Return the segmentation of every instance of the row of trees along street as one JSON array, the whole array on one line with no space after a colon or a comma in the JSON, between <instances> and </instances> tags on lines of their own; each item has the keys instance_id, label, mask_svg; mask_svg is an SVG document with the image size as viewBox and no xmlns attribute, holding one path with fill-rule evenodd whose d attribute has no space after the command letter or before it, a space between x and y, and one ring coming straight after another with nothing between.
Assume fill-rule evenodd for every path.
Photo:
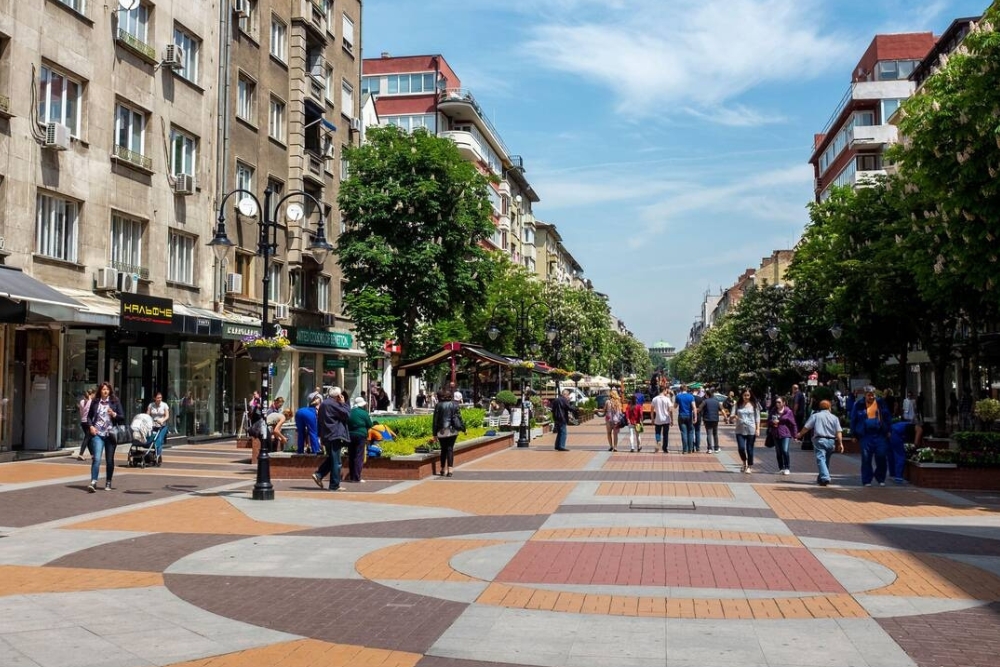
<instances>
[{"instance_id":1,"label":"row of trees along street","mask_svg":"<svg viewBox=\"0 0 1000 667\"><path fill-rule=\"evenodd\" d=\"M487 178L461 156L453 142L418 129L411 134L390 126L369 128L365 144L345 149L350 169L338 196L345 226L336 244L344 279L344 311L354 321L356 334L373 360L381 356L384 342L393 338L401 348L401 356L409 360L439 349L444 343L457 340L480 344L496 353L517 355L526 342L541 344L537 357L566 370L588 373L634 373L643 378L649 371L649 358L643 345L630 336L610 329L610 309L606 299L590 289L541 282L499 252L487 251L485 243L494 233ZM530 309L523 333L518 326L515 304L537 302L546 306ZM494 342L487 334L492 324L501 332ZM544 332L552 326L558 334L549 342Z\"/></svg>"},{"instance_id":2,"label":"row of trees along street","mask_svg":"<svg viewBox=\"0 0 1000 667\"><path fill-rule=\"evenodd\" d=\"M933 400L939 428L943 429L946 412L946 368L958 358L962 359L960 385L980 390L981 356L997 335L1000 276L1000 40L1000 4L993 3L956 52L945 58L919 91L902 105L897 118L901 142L886 154L896 173L869 187L836 189L827 201L809 205L809 220L787 275L789 286L754 289L747 293L734 312L707 333L699 345L681 352L674 367L679 376L717 379L735 385L761 383L811 358L827 365L836 358L867 377L876 378L887 359L896 357L891 385L903 391L909 351L917 346L927 352L935 373Z\"/></svg>"}]
</instances>

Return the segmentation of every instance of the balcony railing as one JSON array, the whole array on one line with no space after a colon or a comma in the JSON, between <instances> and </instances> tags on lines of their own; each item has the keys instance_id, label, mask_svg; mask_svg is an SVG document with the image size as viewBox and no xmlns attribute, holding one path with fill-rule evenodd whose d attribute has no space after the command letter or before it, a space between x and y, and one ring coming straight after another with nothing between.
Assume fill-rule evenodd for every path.
<instances>
[{"instance_id":1,"label":"balcony railing","mask_svg":"<svg viewBox=\"0 0 1000 667\"><path fill-rule=\"evenodd\" d=\"M10 98L4 95L0 95L0 113L9 114L10 112Z\"/></svg>"},{"instance_id":2,"label":"balcony railing","mask_svg":"<svg viewBox=\"0 0 1000 667\"><path fill-rule=\"evenodd\" d=\"M113 155L114 157L142 168L146 170L152 170L152 164L151 158L118 145L113 145Z\"/></svg>"},{"instance_id":3,"label":"balcony railing","mask_svg":"<svg viewBox=\"0 0 1000 667\"><path fill-rule=\"evenodd\" d=\"M148 60L156 62L156 52L154 48L139 39L135 36L123 29L119 28L117 35L118 41L132 50L136 52Z\"/></svg>"},{"instance_id":4,"label":"balcony railing","mask_svg":"<svg viewBox=\"0 0 1000 667\"><path fill-rule=\"evenodd\" d=\"M440 94L439 103L456 102L463 102L468 104L473 107L479 117L491 132L494 138L502 149L505 156L510 156L509 150L503 141L501 136L470 91L466 89L456 89L447 89Z\"/></svg>"},{"instance_id":5,"label":"balcony railing","mask_svg":"<svg viewBox=\"0 0 1000 667\"><path fill-rule=\"evenodd\" d=\"M148 280L149 276L149 269L146 267L135 265L123 262L112 261L108 264L116 270L121 272L139 275L140 279L144 280Z\"/></svg>"}]
</instances>

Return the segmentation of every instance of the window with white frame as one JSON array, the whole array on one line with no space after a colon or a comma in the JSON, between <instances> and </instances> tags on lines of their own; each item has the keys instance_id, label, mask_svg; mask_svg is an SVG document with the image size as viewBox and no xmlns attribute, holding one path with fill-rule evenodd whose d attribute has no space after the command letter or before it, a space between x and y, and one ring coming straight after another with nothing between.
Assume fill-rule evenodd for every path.
<instances>
[{"instance_id":1,"label":"window with white frame","mask_svg":"<svg viewBox=\"0 0 1000 667\"><path fill-rule=\"evenodd\" d=\"M328 65L325 68L325 76L324 80L325 92L325 96L330 104L334 104L335 100L334 93L335 80L333 67Z\"/></svg>"},{"instance_id":2,"label":"window with white frame","mask_svg":"<svg viewBox=\"0 0 1000 667\"><path fill-rule=\"evenodd\" d=\"M116 105L115 122L115 144L117 148L122 149L141 158L144 154L144 137L146 122L146 116L145 112L131 107L119 101ZM126 155L126 160L132 156Z\"/></svg>"},{"instance_id":3,"label":"window with white frame","mask_svg":"<svg viewBox=\"0 0 1000 667\"><path fill-rule=\"evenodd\" d=\"M282 265L278 263L273 263L270 267L269 271L268 298L272 303L283 303L280 297L282 284Z\"/></svg>"},{"instance_id":4,"label":"window with white frame","mask_svg":"<svg viewBox=\"0 0 1000 667\"><path fill-rule=\"evenodd\" d=\"M353 50L354 39L355 35L355 28L353 20L345 14L342 15L342 36L344 48L346 48L349 52Z\"/></svg>"},{"instance_id":5,"label":"window with white frame","mask_svg":"<svg viewBox=\"0 0 1000 667\"><path fill-rule=\"evenodd\" d=\"M60 3L69 7L75 11L81 14L85 14L86 6L86 0L56 0Z\"/></svg>"},{"instance_id":6,"label":"window with white frame","mask_svg":"<svg viewBox=\"0 0 1000 667\"><path fill-rule=\"evenodd\" d=\"M402 129L409 133L419 128L425 129L434 134L436 125L435 120L435 114L410 114L412 115L385 116L385 123L389 125L393 125Z\"/></svg>"},{"instance_id":7,"label":"window with white frame","mask_svg":"<svg viewBox=\"0 0 1000 667\"><path fill-rule=\"evenodd\" d=\"M38 121L43 124L51 122L61 123L69 128L71 136L79 136L81 109L82 105L82 84L49 66L43 65L41 69L38 104Z\"/></svg>"},{"instance_id":8,"label":"window with white frame","mask_svg":"<svg viewBox=\"0 0 1000 667\"><path fill-rule=\"evenodd\" d=\"M339 233L342 234L346 233L347 229L347 221L342 212L338 212L339 222Z\"/></svg>"},{"instance_id":9,"label":"window with white frame","mask_svg":"<svg viewBox=\"0 0 1000 667\"><path fill-rule=\"evenodd\" d=\"M172 282L194 285L194 257L195 238L170 229L168 243L168 274L167 279Z\"/></svg>"},{"instance_id":10,"label":"window with white frame","mask_svg":"<svg viewBox=\"0 0 1000 667\"><path fill-rule=\"evenodd\" d=\"M200 45L200 40L196 37L189 33L179 27L175 27L174 34L174 43L180 47L183 52L182 67L173 71L180 76L194 83L198 82L198 60Z\"/></svg>"},{"instance_id":11,"label":"window with white frame","mask_svg":"<svg viewBox=\"0 0 1000 667\"><path fill-rule=\"evenodd\" d=\"M252 123L254 120L254 110L255 104L256 86L255 82L248 77L241 74L238 79L237 102L237 106L236 113L238 117Z\"/></svg>"},{"instance_id":12,"label":"window with white frame","mask_svg":"<svg viewBox=\"0 0 1000 667\"><path fill-rule=\"evenodd\" d=\"M284 188L284 183L274 178L267 178L267 187L270 188L274 197L279 198L283 192Z\"/></svg>"},{"instance_id":13,"label":"window with white frame","mask_svg":"<svg viewBox=\"0 0 1000 667\"><path fill-rule=\"evenodd\" d=\"M378 95L381 91L381 76L366 76L362 78L361 89L362 95L367 94Z\"/></svg>"},{"instance_id":14,"label":"window with white frame","mask_svg":"<svg viewBox=\"0 0 1000 667\"><path fill-rule=\"evenodd\" d=\"M118 29L127 33L141 42L146 43L147 39L149 11L145 4L140 3L131 10L124 10L122 9L118 11Z\"/></svg>"},{"instance_id":15,"label":"window with white frame","mask_svg":"<svg viewBox=\"0 0 1000 667\"><path fill-rule=\"evenodd\" d=\"M236 189L241 189L250 192L254 192L254 168L239 161L236 162L235 185Z\"/></svg>"},{"instance_id":16,"label":"window with white frame","mask_svg":"<svg viewBox=\"0 0 1000 667\"><path fill-rule=\"evenodd\" d=\"M433 72L419 73L391 75L387 76L387 94L391 95L404 94L418 94L436 92L435 77Z\"/></svg>"},{"instance_id":17,"label":"window with white frame","mask_svg":"<svg viewBox=\"0 0 1000 667\"><path fill-rule=\"evenodd\" d=\"M270 38L270 54L282 62L287 62L287 25L276 17L272 15Z\"/></svg>"},{"instance_id":18,"label":"window with white frame","mask_svg":"<svg viewBox=\"0 0 1000 667\"><path fill-rule=\"evenodd\" d=\"M247 16L239 18L238 23L239 29L256 40L258 20L258 4L257 0L243 0L247 12Z\"/></svg>"},{"instance_id":19,"label":"window with white frame","mask_svg":"<svg viewBox=\"0 0 1000 667\"><path fill-rule=\"evenodd\" d=\"M331 279L327 276L321 275L317 277L317 311L324 313L329 311L330 295Z\"/></svg>"},{"instance_id":20,"label":"window with white frame","mask_svg":"<svg viewBox=\"0 0 1000 667\"><path fill-rule=\"evenodd\" d=\"M269 136L274 139L280 142L285 142L285 113L286 107L285 103L274 97L270 97L270 103L268 129Z\"/></svg>"},{"instance_id":21,"label":"window with white frame","mask_svg":"<svg viewBox=\"0 0 1000 667\"><path fill-rule=\"evenodd\" d=\"M178 129L171 128L171 174L176 175L184 174L194 176L196 172L197 144L197 139Z\"/></svg>"},{"instance_id":22,"label":"window with white frame","mask_svg":"<svg viewBox=\"0 0 1000 667\"><path fill-rule=\"evenodd\" d=\"M110 240L110 258L111 266L121 271L142 274L142 241L145 222L114 212L111 219Z\"/></svg>"},{"instance_id":23,"label":"window with white frame","mask_svg":"<svg viewBox=\"0 0 1000 667\"><path fill-rule=\"evenodd\" d=\"M40 255L69 262L77 262L77 250L79 203L53 196L39 193L36 198L36 252Z\"/></svg>"},{"instance_id":24,"label":"window with white frame","mask_svg":"<svg viewBox=\"0 0 1000 667\"><path fill-rule=\"evenodd\" d=\"M346 312L346 304L345 297L347 293L347 282L341 279L339 286L339 292L338 297L339 301L338 312L342 314Z\"/></svg>"},{"instance_id":25,"label":"window with white frame","mask_svg":"<svg viewBox=\"0 0 1000 667\"><path fill-rule=\"evenodd\" d=\"M304 275L300 270L290 271L289 275L291 298L291 307L298 308L306 308L305 295Z\"/></svg>"},{"instance_id":26,"label":"window with white frame","mask_svg":"<svg viewBox=\"0 0 1000 667\"><path fill-rule=\"evenodd\" d=\"M341 111L342 113L348 116L352 116L354 107L354 87L345 79L342 80Z\"/></svg>"}]
</instances>

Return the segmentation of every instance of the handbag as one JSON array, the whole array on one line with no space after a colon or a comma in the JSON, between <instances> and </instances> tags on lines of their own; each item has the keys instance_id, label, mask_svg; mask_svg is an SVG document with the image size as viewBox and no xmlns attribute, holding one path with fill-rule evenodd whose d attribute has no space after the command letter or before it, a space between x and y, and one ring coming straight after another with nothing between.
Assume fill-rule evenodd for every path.
<instances>
[{"instance_id":1,"label":"handbag","mask_svg":"<svg viewBox=\"0 0 1000 667\"><path fill-rule=\"evenodd\" d=\"M621 413L617 421L617 428L626 428L628 425L628 419L625 413Z\"/></svg>"},{"instance_id":2,"label":"handbag","mask_svg":"<svg viewBox=\"0 0 1000 667\"><path fill-rule=\"evenodd\" d=\"M634 427L636 433L641 433L644 431L644 427L642 422L637 422Z\"/></svg>"},{"instance_id":3,"label":"handbag","mask_svg":"<svg viewBox=\"0 0 1000 667\"><path fill-rule=\"evenodd\" d=\"M120 423L112 426L107 433L108 438L116 445L124 444L130 442L132 437L131 429L127 425Z\"/></svg>"},{"instance_id":4,"label":"handbag","mask_svg":"<svg viewBox=\"0 0 1000 667\"><path fill-rule=\"evenodd\" d=\"M451 420L451 425L453 430L457 431L466 432L466 426L459 410L456 408Z\"/></svg>"},{"instance_id":5,"label":"handbag","mask_svg":"<svg viewBox=\"0 0 1000 667\"><path fill-rule=\"evenodd\" d=\"M765 439L765 443L764 443L767 448L771 448L775 447L775 440L769 428Z\"/></svg>"}]
</instances>

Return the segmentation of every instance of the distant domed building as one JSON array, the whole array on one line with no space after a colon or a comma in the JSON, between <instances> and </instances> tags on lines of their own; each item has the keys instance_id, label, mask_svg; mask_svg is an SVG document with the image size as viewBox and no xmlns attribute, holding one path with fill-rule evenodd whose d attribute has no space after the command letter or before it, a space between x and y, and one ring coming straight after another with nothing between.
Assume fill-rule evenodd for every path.
<instances>
[{"instance_id":1,"label":"distant domed building","mask_svg":"<svg viewBox=\"0 0 1000 667\"><path fill-rule=\"evenodd\" d=\"M669 359L676 356L676 348L668 342L660 340L653 344L648 350L652 353L656 353L661 355L665 358Z\"/></svg>"}]
</instances>

